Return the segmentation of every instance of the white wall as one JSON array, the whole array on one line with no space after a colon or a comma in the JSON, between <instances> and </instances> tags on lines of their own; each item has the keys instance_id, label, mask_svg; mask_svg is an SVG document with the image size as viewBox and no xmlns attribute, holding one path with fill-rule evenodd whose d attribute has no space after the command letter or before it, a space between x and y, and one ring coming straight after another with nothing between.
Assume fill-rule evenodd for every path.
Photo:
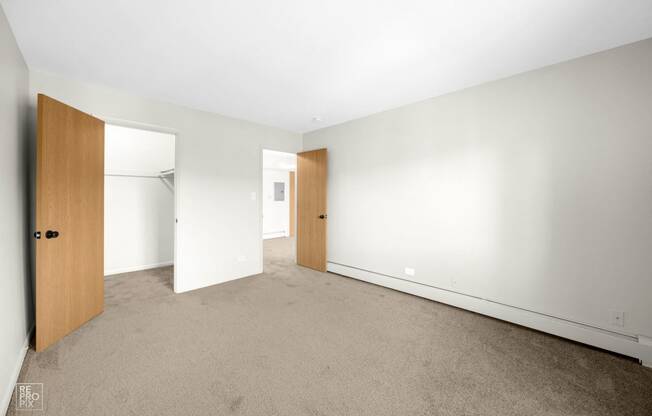
<instances>
[{"instance_id":1,"label":"white wall","mask_svg":"<svg viewBox=\"0 0 652 416\"><path fill-rule=\"evenodd\" d=\"M130 128L107 124L105 131L105 224L104 264L105 275L140 270L172 264L174 244L174 192L172 176L161 178L154 175L162 171L174 168L174 134L164 133Z\"/></svg>"},{"instance_id":2,"label":"white wall","mask_svg":"<svg viewBox=\"0 0 652 416\"><path fill-rule=\"evenodd\" d=\"M35 106L35 93L40 92L90 113L103 117L132 121L168 128L177 132L175 178L175 191L178 195L176 236L175 291L182 292L262 272L262 246L260 242L262 231L260 193L262 189L261 166L261 149L265 148L291 152L299 151L302 139L298 134L132 95L113 89L64 79L47 73L32 71L30 75L30 89L32 93L32 106Z\"/></svg>"},{"instance_id":3,"label":"white wall","mask_svg":"<svg viewBox=\"0 0 652 416\"><path fill-rule=\"evenodd\" d=\"M399 286L398 277L423 284L402 286L402 290L419 292L419 287L440 287L443 300L452 293L487 303L512 306L520 316L527 310L630 336L652 334L652 115L652 39L432 99L304 135L304 149L329 148L329 269ZM625 311L624 326L613 325L610 311ZM405 275L404 267L415 268L416 276Z\"/></svg>"},{"instance_id":4,"label":"white wall","mask_svg":"<svg viewBox=\"0 0 652 416\"><path fill-rule=\"evenodd\" d=\"M290 195L289 190L289 171L273 169L263 169L263 238L285 237L289 236L289 199ZM282 201L274 201L274 182L280 182L284 183L285 189L285 199Z\"/></svg>"},{"instance_id":5,"label":"white wall","mask_svg":"<svg viewBox=\"0 0 652 416\"><path fill-rule=\"evenodd\" d=\"M290 194L289 171L296 171L297 158L295 153L282 152L265 149L263 153L263 239L289 236L290 222L289 211L290 203L296 203L289 200ZM285 201L274 201L274 182L283 182L285 185Z\"/></svg>"},{"instance_id":6,"label":"white wall","mask_svg":"<svg viewBox=\"0 0 652 416\"><path fill-rule=\"evenodd\" d=\"M0 415L4 413L10 401L14 384L18 376L28 341L28 336L33 324L31 280L30 276L31 270L29 253L30 237L30 212L29 171L33 148L29 139L29 118L27 98L28 88L28 71L1 7L0 10L0 209L0 262L2 269L0 280Z\"/></svg>"},{"instance_id":7,"label":"white wall","mask_svg":"<svg viewBox=\"0 0 652 416\"><path fill-rule=\"evenodd\" d=\"M117 125L105 124L105 170L112 173L151 173L174 168L175 163L174 134L133 128Z\"/></svg>"}]
</instances>

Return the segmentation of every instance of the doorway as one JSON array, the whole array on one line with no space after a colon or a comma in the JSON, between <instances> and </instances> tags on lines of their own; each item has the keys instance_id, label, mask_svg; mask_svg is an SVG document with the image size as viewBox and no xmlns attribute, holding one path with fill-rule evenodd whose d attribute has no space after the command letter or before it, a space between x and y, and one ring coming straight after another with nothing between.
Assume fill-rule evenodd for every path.
<instances>
[{"instance_id":1,"label":"doorway","mask_svg":"<svg viewBox=\"0 0 652 416\"><path fill-rule=\"evenodd\" d=\"M297 154L262 149L262 217L263 263L264 269L272 263L295 264L323 272L327 271L327 193L328 153L326 148L304 151Z\"/></svg>"},{"instance_id":2,"label":"doorway","mask_svg":"<svg viewBox=\"0 0 652 416\"><path fill-rule=\"evenodd\" d=\"M168 280L159 279L163 291L172 291L174 286L175 232L177 199L175 189L175 134L161 129L139 129L134 123L116 122L101 119L42 94L38 94L37 115L35 222L35 350L41 352L104 311L105 275L168 266Z\"/></svg>"},{"instance_id":3,"label":"doorway","mask_svg":"<svg viewBox=\"0 0 652 416\"><path fill-rule=\"evenodd\" d=\"M175 145L176 138L174 134L106 123L105 128L105 174L104 197L104 271L105 279L128 273L157 270L157 274L169 289L173 291L175 232Z\"/></svg>"},{"instance_id":4,"label":"doorway","mask_svg":"<svg viewBox=\"0 0 652 416\"><path fill-rule=\"evenodd\" d=\"M263 257L265 266L270 262L295 263L296 244L295 234L296 226L296 154L263 149L262 154L262 223Z\"/></svg>"}]
</instances>

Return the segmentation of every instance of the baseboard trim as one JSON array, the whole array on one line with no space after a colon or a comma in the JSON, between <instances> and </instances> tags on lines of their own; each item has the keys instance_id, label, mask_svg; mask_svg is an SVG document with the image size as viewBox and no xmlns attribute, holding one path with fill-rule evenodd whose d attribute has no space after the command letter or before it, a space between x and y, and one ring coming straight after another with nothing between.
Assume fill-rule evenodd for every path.
<instances>
[{"instance_id":1,"label":"baseboard trim","mask_svg":"<svg viewBox=\"0 0 652 416\"><path fill-rule=\"evenodd\" d=\"M106 270L104 272L105 277L117 274L146 270L156 268L170 266L174 264L173 261L167 261L165 262L143 265L134 266L116 269Z\"/></svg>"},{"instance_id":2,"label":"baseboard trim","mask_svg":"<svg viewBox=\"0 0 652 416\"><path fill-rule=\"evenodd\" d=\"M0 404L0 408L3 412L1 414L5 414L8 412L9 408L14 392L14 387L18 381L23 364L30 344L30 340L32 336L34 329L33 324L30 330L29 330L27 335L22 346L17 359L16 364L12 373L11 382L7 387L7 391L3 393L2 401Z\"/></svg>"},{"instance_id":3,"label":"baseboard trim","mask_svg":"<svg viewBox=\"0 0 652 416\"><path fill-rule=\"evenodd\" d=\"M652 346L638 341L642 337L629 336L579 323L542 314L472 296L369 271L350 266L329 262L327 266L327 271L364 281L457 307L527 327L589 345L635 358L644 363L652 363Z\"/></svg>"},{"instance_id":4,"label":"baseboard trim","mask_svg":"<svg viewBox=\"0 0 652 416\"><path fill-rule=\"evenodd\" d=\"M648 347L652 348L652 337L648 337L640 335L638 337L638 342L643 345L650 346ZM641 359L641 364L646 367L652 368L652 360L649 360Z\"/></svg>"}]
</instances>

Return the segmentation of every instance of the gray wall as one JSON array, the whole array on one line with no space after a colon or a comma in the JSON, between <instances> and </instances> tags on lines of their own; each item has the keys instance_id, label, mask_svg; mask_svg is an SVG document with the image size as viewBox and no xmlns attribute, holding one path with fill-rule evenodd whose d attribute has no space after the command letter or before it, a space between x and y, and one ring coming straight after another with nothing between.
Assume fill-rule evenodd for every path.
<instances>
[{"instance_id":1,"label":"gray wall","mask_svg":"<svg viewBox=\"0 0 652 416\"><path fill-rule=\"evenodd\" d=\"M652 39L632 44L313 132L304 135L304 149L329 148L329 261L396 277L629 335L652 334ZM625 311L625 326L612 325L612 311ZM415 268L415 276L405 275L405 267Z\"/></svg>"},{"instance_id":2,"label":"gray wall","mask_svg":"<svg viewBox=\"0 0 652 416\"><path fill-rule=\"evenodd\" d=\"M30 206L28 186L29 182L29 165L32 156L28 130L28 108L27 104L28 84L28 70L16 43L4 13L0 7L0 224L0 413L4 412L10 400L15 379L19 370L27 336L32 326L33 316L31 304L30 260L28 255Z\"/></svg>"}]
</instances>

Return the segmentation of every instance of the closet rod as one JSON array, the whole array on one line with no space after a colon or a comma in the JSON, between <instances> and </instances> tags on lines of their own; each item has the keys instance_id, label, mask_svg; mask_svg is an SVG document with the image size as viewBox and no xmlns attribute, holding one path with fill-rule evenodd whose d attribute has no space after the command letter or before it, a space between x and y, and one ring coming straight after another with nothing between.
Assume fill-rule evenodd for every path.
<instances>
[{"instance_id":1,"label":"closet rod","mask_svg":"<svg viewBox=\"0 0 652 416\"><path fill-rule=\"evenodd\" d=\"M132 172L134 173L126 172L107 172L106 171L105 176L126 177L131 177L152 178L159 178L160 174L158 173L144 173Z\"/></svg>"},{"instance_id":2,"label":"closet rod","mask_svg":"<svg viewBox=\"0 0 652 416\"><path fill-rule=\"evenodd\" d=\"M135 177L143 177L160 178L164 176L169 176L174 175L174 169L170 169L168 170L155 172L149 171L141 171L119 170L111 170L105 171L105 176L112 176Z\"/></svg>"}]
</instances>

